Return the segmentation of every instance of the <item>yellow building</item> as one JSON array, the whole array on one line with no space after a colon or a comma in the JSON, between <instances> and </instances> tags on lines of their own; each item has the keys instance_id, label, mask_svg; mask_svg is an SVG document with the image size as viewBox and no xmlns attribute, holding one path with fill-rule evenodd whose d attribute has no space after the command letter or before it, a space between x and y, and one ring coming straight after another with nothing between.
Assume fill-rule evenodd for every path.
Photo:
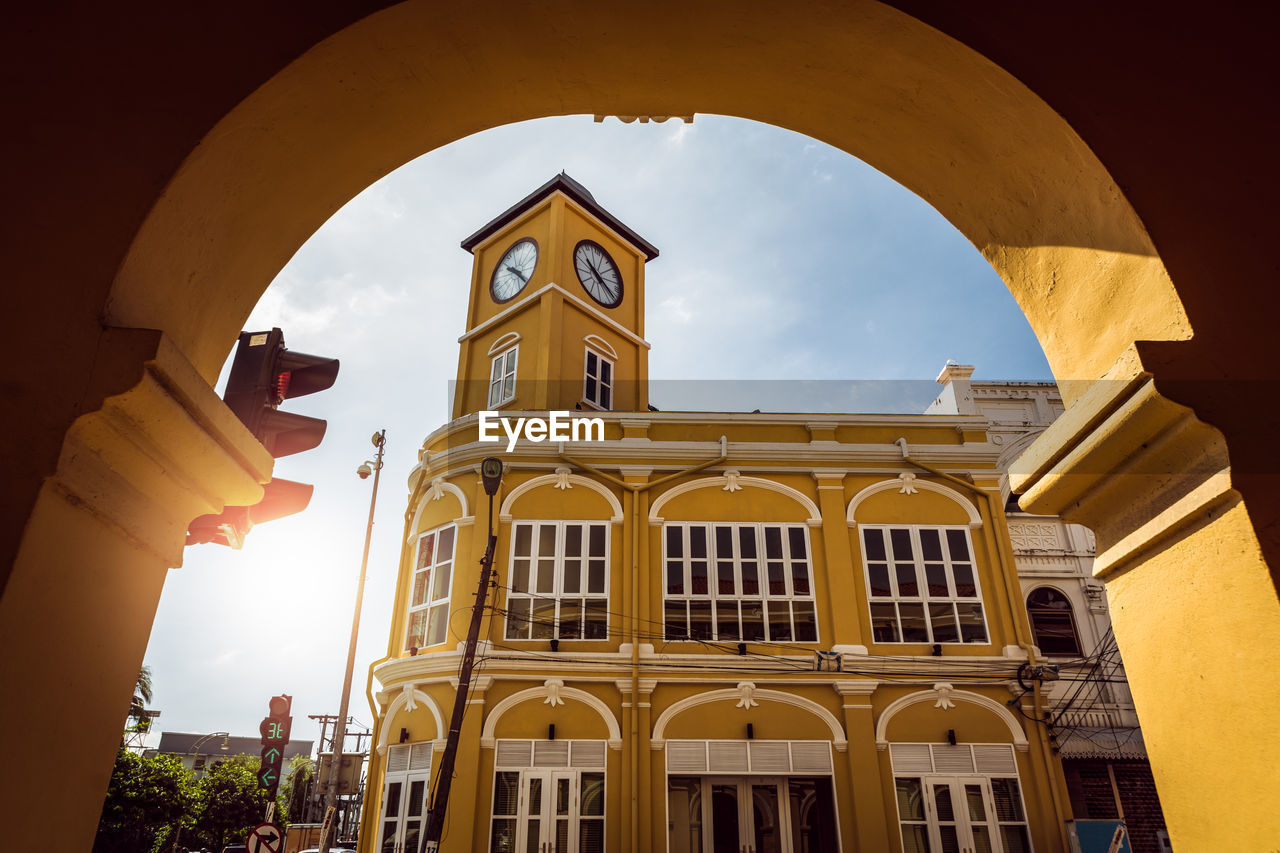
<instances>
[{"instance_id":1,"label":"yellow building","mask_svg":"<svg viewBox=\"0 0 1280 853\"><path fill-rule=\"evenodd\" d=\"M1045 710L1001 495L1000 448L980 415L834 415L659 412L649 408L644 313L644 267L658 252L599 205L587 190L562 173L463 242L475 258L451 421L428 436L412 472L388 657L373 666L378 714L361 835L362 851L417 851L431 777L439 764L487 535L488 502L476 473L483 456L502 458L506 472L494 501L495 571L460 746L442 849L453 851L898 851L1062 851L1068 794L1038 718ZM598 419L603 433L560 442L527 426L507 448L516 418L549 418L549 409L568 419Z\"/></svg>"}]
</instances>

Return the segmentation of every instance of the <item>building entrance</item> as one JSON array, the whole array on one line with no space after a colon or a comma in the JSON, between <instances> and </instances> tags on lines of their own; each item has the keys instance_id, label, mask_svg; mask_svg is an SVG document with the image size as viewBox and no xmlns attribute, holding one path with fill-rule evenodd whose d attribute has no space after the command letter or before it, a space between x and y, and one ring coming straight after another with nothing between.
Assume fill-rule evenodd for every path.
<instances>
[{"instance_id":1,"label":"building entrance","mask_svg":"<svg viewBox=\"0 0 1280 853\"><path fill-rule=\"evenodd\" d=\"M670 853L803 853L840 850L834 815L834 802L829 778L763 776L672 776L669 780L668 818Z\"/></svg>"}]
</instances>

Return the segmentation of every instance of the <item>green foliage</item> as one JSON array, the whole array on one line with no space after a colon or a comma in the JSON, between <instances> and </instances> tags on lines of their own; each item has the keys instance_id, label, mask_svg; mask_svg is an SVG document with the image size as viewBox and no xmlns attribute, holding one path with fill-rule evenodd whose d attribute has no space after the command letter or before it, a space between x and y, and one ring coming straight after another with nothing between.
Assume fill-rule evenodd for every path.
<instances>
[{"instance_id":1,"label":"green foliage","mask_svg":"<svg viewBox=\"0 0 1280 853\"><path fill-rule=\"evenodd\" d=\"M307 798L313 789L316 770L315 762L309 756L297 755L291 759L280 789L280 797L287 806L287 819L291 822L304 820Z\"/></svg>"},{"instance_id":2,"label":"green foliage","mask_svg":"<svg viewBox=\"0 0 1280 853\"><path fill-rule=\"evenodd\" d=\"M195 784L190 772L183 768L177 758L170 756L144 757L122 750L118 754L109 786L93 848L93 853L143 853L152 849L159 839L168 835L170 828L185 821L197 801Z\"/></svg>"},{"instance_id":3,"label":"green foliage","mask_svg":"<svg viewBox=\"0 0 1280 853\"><path fill-rule=\"evenodd\" d=\"M243 843L250 829L263 821L269 799L266 791L259 787L256 776L261 762L259 758L248 756L235 756L210 769L198 785L198 807L193 834L189 836L194 842L218 851L227 845ZM283 821L286 815L284 798L276 797L276 819Z\"/></svg>"}]
</instances>

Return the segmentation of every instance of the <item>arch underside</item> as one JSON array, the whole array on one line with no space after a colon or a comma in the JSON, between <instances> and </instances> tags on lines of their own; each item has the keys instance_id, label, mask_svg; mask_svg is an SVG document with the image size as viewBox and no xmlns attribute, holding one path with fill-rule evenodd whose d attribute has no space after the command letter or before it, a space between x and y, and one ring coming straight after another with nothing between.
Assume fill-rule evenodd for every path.
<instances>
[{"instance_id":1,"label":"arch underside","mask_svg":"<svg viewBox=\"0 0 1280 853\"><path fill-rule=\"evenodd\" d=\"M112 325L165 329L212 382L237 329L276 272L327 217L374 180L422 153L486 128L543 116L577 114L666 116L717 113L763 121L810 135L863 159L931 203L985 254L1025 312L1068 399L1074 385L1100 376L1134 341L1189 338L1191 329L1146 232L1102 165L1064 121L1024 86L975 52L887 5L812 3L806 12L762 3L728 25L718 15L690 21L673 3L649 7L641 17L623 3L586 8L567 0L532 7L494 8L407 2L371 15L312 48L230 112L189 157L147 218L114 282L107 313ZM488 37L498 26L519 31L532 54ZM1112 320L1102 329L1092 320L1101 309ZM626 39L599 39L598 32L627 33ZM797 51L822 61L795 63Z\"/></svg>"}]
</instances>

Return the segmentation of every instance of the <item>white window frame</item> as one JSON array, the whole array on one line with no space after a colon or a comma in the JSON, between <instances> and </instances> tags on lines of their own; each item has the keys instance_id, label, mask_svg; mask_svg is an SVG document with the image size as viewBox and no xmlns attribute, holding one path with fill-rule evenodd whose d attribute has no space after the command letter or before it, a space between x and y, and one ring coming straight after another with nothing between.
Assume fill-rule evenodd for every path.
<instances>
[{"instance_id":1,"label":"white window frame","mask_svg":"<svg viewBox=\"0 0 1280 853\"><path fill-rule=\"evenodd\" d=\"M977 561L969 528L953 525L859 524L858 542L862 557L864 581L869 607L868 613L873 632L871 641L878 644L977 645L991 644L992 640L979 577ZM921 607L927 639L903 640L901 609L904 605ZM955 640L936 640L930 605L950 606L957 635ZM963 623L959 622L959 607L976 605L981 612L982 639L965 640ZM876 605L893 605L895 639L877 639L874 633ZM928 588L926 565L943 567L947 588L947 595L926 595ZM936 531L942 546L942 560L925 560L921 538L921 531ZM917 595L903 595L900 591L896 567L907 563L913 566ZM866 543L866 531L881 530L885 548L885 560L871 560ZM967 565L972 575L974 596L957 595L955 566ZM871 577L873 564L884 566L887 573L890 592L888 596L874 594ZM907 530L910 538L911 560L904 560L894 550L891 531ZM953 559L948 538L951 533L962 534L969 560Z\"/></svg>"},{"instance_id":2,"label":"white window frame","mask_svg":"<svg viewBox=\"0 0 1280 853\"><path fill-rule=\"evenodd\" d=\"M615 399L614 395L615 361L588 345L584 354L584 372L583 401L594 408L606 411L612 410ZM591 369L591 357L596 358L596 370L593 376ZM594 395L592 391L592 382L594 382ZM604 368L607 364L607 378Z\"/></svg>"},{"instance_id":3,"label":"white window frame","mask_svg":"<svg viewBox=\"0 0 1280 853\"><path fill-rule=\"evenodd\" d=\"M390 839L390 853L416 853L424 833L427 814L427 798L430 786L431 761L434 753L433 745L429 742L388 746L387 767L396 766L402 760L404 769L388 770L385 774L377 821L378 846L373 849L379 853L385 849ZM411 794L415 783L421 786L421 809L419 814L413 814ZM390 806L391 785L400 785L394 816L386 813ZM414 833L411 837L408 831L412 825ZM387 838L390 829L391 839Z\"/></svg>"},{"instance_id":4,"label":"white window frame","mask_svg":"<svg viewBox=\"0 0 1280 853\"><path fill-rule=\"evenodd\" d=\"M538 850L557 850L554 842L557 818L566 820L568 845L564 853L581 853L581 825L584 820L600 823L601 853L608 847L607 809L608 805L608 775L604 759L607 752L604 742L596 741L499 741L495 754L488 849L493 850L498 821L512 821L514 830L509 849L520 852L529 849L530 820L536 820L539 834ZM498 814L498 787L501 774L511 774L517 777L518 791L515 812ZM600 814L582 815L583 775L599 776L603 789L599 794ZM502 763L498 758L506 745L532 747L524 762ZM570 798L564 811L557 811L556 786L561 779L569 782ZM539 807L535 814L529 801L530 782L535 779L542 781ZM579 752L580 746L590 749L585 759ZM557 755L560 760L546 761L550 755Z\"/></svg>"},{"instance_id":5,"label":"white window frame","mask_svg":"<svg viewBox=\"0 0 1280 853\"><path fill-rule=\"evenodd\" d=\"M608 639L611 538L611 522L594 520L519 520L511 522L504 637L508 640L604 641ZM538 592L535 588L538 563L551 560L552 582L550 592ZM590 591L591 561L603 559L603 589ZM566 565L573 560L579 561L578 591L566 591ZM570 528L582 528L580 555L572 557L566 554ZM587 636L588 612L600 613L604 621L604 633L600 636ZM550 557L538 551L543 528L554 528L554 552ZM603 556L592 556L590 539L593 528L603 530ZM530 528L529 555L517 554L519 529ZM539 605L551 608L554 615L549 631L544 630L546 620L534 616ZM578 636L563 636L560 629L576 615L579 628ZM517 591L520 568L518 561L528 561L523 581L529 589ZM580 602L577 614L568 613L564 605L569 600ZM519 613L520 607L527 607L526 615ZM594 611L588 602L598 602Z\"/></svg>"},{"instance_id":6,"label":"white window frame","mask_svg":"<svg viewBox=\"0 0 1280 853\"><path fill-rule=\"evenodd\" d=\"M408 592L405 643L405 648L423 648L447 642L452 585L454 578L453 569L456 562L458 531L456 524L451 523L420 533L414 553L413 572ZM421 642L414 642L414 616L418 613L426 613L423 618ZM448 556L440 554L441 536L446 530L451 532ZM419 604L414 602L420 576L424 576L424 598ZM438 638L431 638L432 616L436 616L441 627ZM432 552L424 566L422 549L429 538ZM440 585L439 578L446 572L442 591L434 589Z\"/></svg>"},{"instance_id":7,"label":"white window frame","mask_svg":"<svg viewBox=\"0 0 1280 853\"><path fill-rule=\"evenodd\" d=\"M500 352L492 358L488 398L488 408L494 409L514 400L516 395L515 382L518 363L518 355L519 345L517 344Z\"/></svg>"},{"instance_id":8,"label":"white window frame","mask_svg":"<svg viewBox=\"0 0 1280 853\"><path fill-rule=\"evenodd\" d=\"M904 825L924 827L930 850L944 850L941 837L943 825L954 826L959 850L975 850L972 829L974 824L984 824L990 827L992 853L1002 853L1005 848L1003 827L1021 827L1028 851L1034 848L1022 782L1016 768L1014 749L1010 744L965 744L957 746L923 743L895 743L890 745L890 761L893 772L895 810L900 839L905 849L902 831ZM924 817L903 817L901 798L897 790L899 780L915 780L919 785ZM1021 817L1002 819L996 807L993 784L996 780L1012 782L1016 789L1016 807ZM977 784L981 789L986 821L971 819L964 786ZM948 785L953 818L945 821L938 815L934 785Z\"/></svg>"},{"instance_id":9,"label":"white window frame","mask_svg":"<svg viewBox=\"0 0 1280 853\"><path fill-rule=\"evenodd\" d=\"M663 572L662 576L664 637L669 641L752 642L819 643L812 545L806 524L755 522L667 522L662 529ZM693 627L694 604L710 604L710 635L695 638ZM771 625L775 607L786 607L788 627L787 636L774 637ZM798 615L806 610L812 616L813 638L797 639ZM704 530L707 558L693 557L691 543L694 529ZM748 613L743 606L759 603L760 635L748 637L748 615L755 617L756 609ZM718 552L717 528L730 528L731 552L727 557ZM772 592L769 577L771 565L781 563L783 592ZM741 530L752 530L756 557L743 557ZM770 530L777 530L781 547L781 558L768 558L768 538ZM706 564L706 593L694 592L694 572L702 563ZM757 593L746 593L744 569L754 561ZM808 592L797 592L794 568L803 563ZM803 557L792 556L792 531L799 531L805 553ZM720 570L723 566L732 573L732 591L721 591ZM670 551L672 531L680 531L681 553L674 557ZM735 613L736 625L727 631L720 628L722 613L726 616ZM683 631L679 621L668 618L683 607ZM677 591L673 573L681 572Z\"/></svg>"}]
</instances>

